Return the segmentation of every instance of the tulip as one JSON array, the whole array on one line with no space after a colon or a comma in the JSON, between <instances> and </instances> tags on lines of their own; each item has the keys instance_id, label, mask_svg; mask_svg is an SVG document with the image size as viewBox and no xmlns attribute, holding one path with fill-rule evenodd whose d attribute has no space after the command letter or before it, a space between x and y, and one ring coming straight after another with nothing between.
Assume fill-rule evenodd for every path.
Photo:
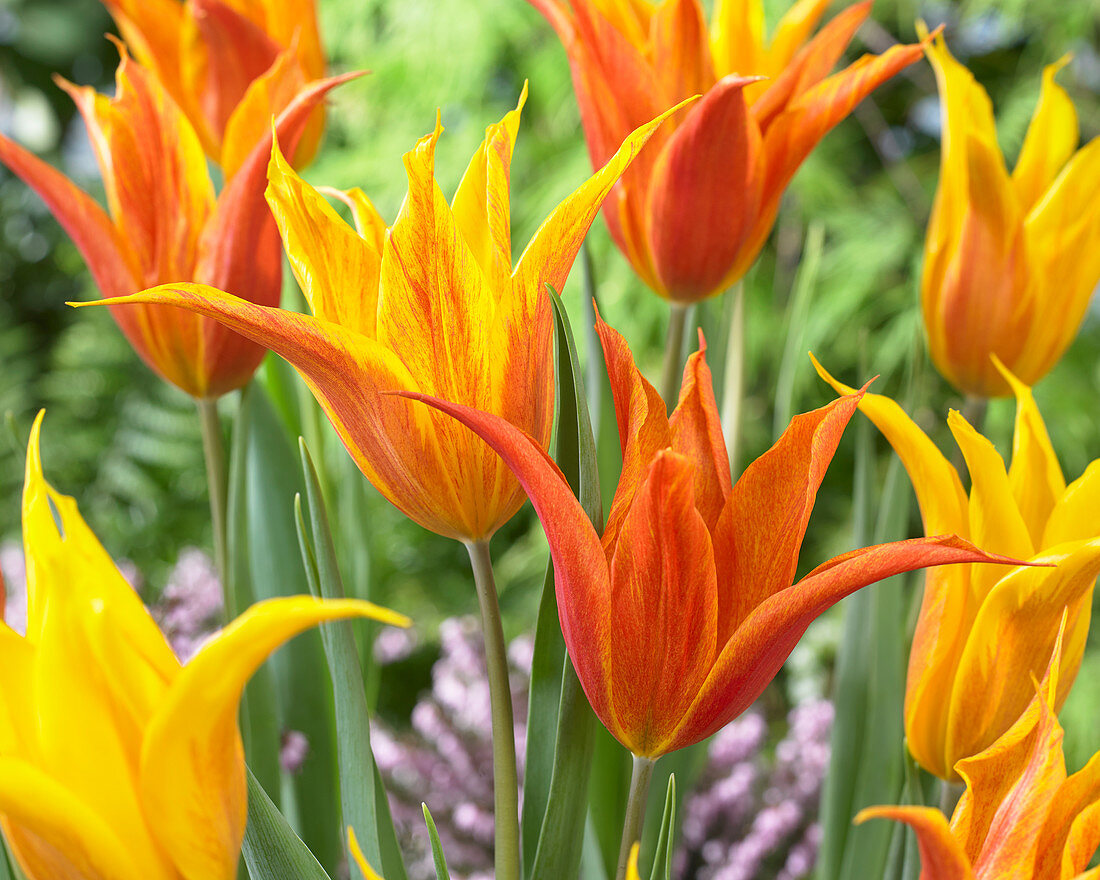
<instances>
[{"instance_id":1,"label":"tulip","mask_svg":"<svg viewBox=\"0 0 1100 880\"><path fill-rule=\"evenodd\" d=\"M922 308L932 359L943 376L962 392L979 397L1005 397L1013 391L989 357L994 353L1021 380L1031 386L1049 372L1075 337L1092 293L1100 279L1100 199L1100 137L1078 150L1078 119L1070 99L1054 78L1069 56L1044 69L1041 95L1014 171L1009 175L999 146L989 96L938 37L927 49L940 89L943 138L940 181L926 237L922 279Z\"/></svg>"},{"instance_id":2,"label":"tulip","mask_svg":"<svg viewBox=\"0 0 1100 880\"><path fill-rule=\"evenodd\" d=\"M314 316L262 306L201 284L170 284L126 298L125 302L177 305L212 318L278 353L299 369L359 467L378 490L409 517L435 533L469 542L486 540L519 509L525 497L515 480L489 447L445 417L381 393L400 388L436 394L500 414L548 445L553 414L552 316L544 284L560 289L600 203L664 116L636 130L606 166L559 205L538 230L513 271L509 225L509 166L526 91L517 108L490 127L448 207L434 178L434 156L441 124L404 156L410 189L396 221L389 229L360 189L337 194L352 206L357 229L350 228L320 194L297 175L276 147L272 153L267 194L295 273Z\"/></svg>"},{"instance_id":3,"label":"tulip","mask_svg":"<svg viewBox=\"0 0 1100 880\"><path fill-rule=\"evenodd\" d=\"M623 452L622 473L602 536L597 534L563 477L536 439L497 416L421 394L407 394L454 416L479 434L502 456L528 492L547 534L553 559L560 621L570 657L594 711L611 733L635 755L651 759L707 738L745 710L767 686L809 624L835 602L863 586L902 571L942 563L987 561L992 558L954 536L919 539L859 549L829 560L792 585L804 532L820 481L861 396L858 392L795 418L775 446L750 465L733 487L703 346L687 362L678 404L670 418L656 390L641 376L622 337L600 320L597 325L611 379Z\"/></svg>"},{"instance_id":4,"label":"tulip","mask_svg":"<svg viewBox=\"0 0 1100 880\"><path fill-rule=\"evenodd\" d=\"M923 807L875 807L860 812L855 821L886 817L910 824L916 831L923 868L923 880L1097 880L1100 868L1086 869L1100 842L1100 753L1095 754L1085 767L1068 778L1062 748L1063 733L1054 706L1058 683L1058 654L1056 650L1041 687L1018 719L994 744L976 756L960 760L956 770L967 786L949 824L940 810Z\"/></svg>"},{"instance_id":5,"label":"tulip","mask_svg":"<svg viewBox=\"0 0 1100 880\"><path fill-rule=\"evenodd\" d=\"M719 293L740 279L753 264L773 226L784 189L814 146L874 88L920 57L920 46L894 46L880 56L866 56L834 76L828 75L870 10L870 1L850 6L809 40L828 0L799 0L780 22L771 41L765 41L762 0L719 0L709 38L701 0L529 0L555 28L567 51L589 151L594 167L602 164L629 130L689 94L704 93L703 99L665 125L621 181L604 212L614 240L645 283L664 298L686 305Z\"/></svg>"},{"instance_id":6,"label":"tulip","mask_svg":"<svg viewBox=\"0 0 1100 880\"><path fill-rule=\"evenodd\" d=\"M191 122L205 150L230 176L269 129L271 117L281 115L306 83L324 77L325 65L314 0L102 0L139 62L153 72ZM316 151L324 122L323 107L316 106L295 154L298 164L306 164Z\"/></svg>"},{"instance_id":7,"label":"tulip","mask_svg":"<svg viewBox=\"0 0 1100 880\"><path fill-rule=\"evenodd\" d=\"M167 281L194 280L233 288L252 302L277 304L281 290L282 267L277 230L263 199L264 171L272 133L250 145L250 156L216 199L205 159L194 130L152 74L135 63L120 44L121 59L116 76L116 93L113 98L58 80L82 113L98 158L107 195L109 214L70 180L10 140L0 135L0 161L36 191L77 245L103 297L116 298ZM213 322L159 307L111 309L122 331L145 362L162 377L197 399L213 398L245 385L263 357L264 349ZM311 84L299 94L277 121L280 136L296 143L312 110L343 77Z\"/></svg>"},{"instance_id":8,"label":"tulip","mask_svg":"<svg viewBox=\"0 0 1100 880\"><path fill-rule=\"evenodd\" d=\"M183 667L153 620L79 514L74 499L59 494L44 480L39 453L40 413L30 436L23 504L23 524L28 583L28 621L26 638L0 623L0 822L9 850L30 880L234 880L246 821L246 778L243 751L236 721L243 685L272 651L295 634L324 621L359 616L407 627L404 616L358 600L325 601L300 596L255 604L213 638Z\"/></svg>"},{"instance_id":9,"label":"tulip","mask_svg":"<svg viewBox=\"0 0 1100 880\"><path fill-rule=\"evenodd\" d=\"M1064 673L1052 701L1056 712L1063 705L1080 665L1089 626L1094 581L1100 572L1100 462L1094 460L1079 479L1067 486L1041 416L1029 388L999 365L1017 400L1012 463L1008 470L994 446L954 410L947 421L970 472L972 487L968 498L953 466L897 404L885 396L866 394L858 405L892 445L909 473L921 510L926 533L953 532L992 551L1027 560L1039 567L957 567L929 572L910 656L905 704L905 726L909 750L921 765L944 780L957 781L956 762L981 753L1005 733L1033 697L1032 682L1055 643L1063 610L1069 607L1066 637L1060 661ZM851 389L833 378L815 361L819 374L841 394Z\"/></svg>"}]
</instances>

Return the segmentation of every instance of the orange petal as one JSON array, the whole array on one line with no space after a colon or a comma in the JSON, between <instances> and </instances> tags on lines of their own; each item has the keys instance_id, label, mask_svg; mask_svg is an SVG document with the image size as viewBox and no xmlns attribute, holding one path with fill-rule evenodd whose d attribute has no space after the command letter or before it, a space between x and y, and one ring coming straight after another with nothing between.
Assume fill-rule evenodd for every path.
<instances>
[{"instance_id":1,"label":"orange petal","mask_svg":"<svg viewBox=\"0 0 1100 880\"><path fill-rule=\"evenodd\" d=\"M1078 122L1075 108L1066 91L1053 80L1056 74L1070 62L1071 56L1067 55L1044 68L1040 98L1031 121L1011 179L1020 204L1025 213L1038 203L1075 151L1078 141Z\"/></svg>"},{"instance_id":2,"label":"orange petal","mask_svg":"<svg viewBox=\"0 0 1100 880\"><path fill-rule=\"evenodd\" d=\"M767 53L767 69L762 71L771 75L785 70L806 41L830 4L830 0L797 0L782 17L776 26ZM845 15L849 10L845 10L838 17ZM832 68L831 63L826 72Z\"/></svg>"},{"instance_id":3,"label":"orange petal","mask_svg":"<svg viewBox=\"0 0 1100 880\"><path fill-rule=\"evenodd\" d=\"M696 94L706 93L715 83L716 78L713 66L704 13L699 0L665 0L654 8L650 23L650 51L654 69L663 89L664 103L670 105Z\"/></svg>"},{"instance_id":4,"label":"orange petal","mask_svg":"<svg viewBox=\"0 0 1100 880\"><path fill-rule=\"evenodd\" d=\"M1033 877L1038 880L1070 880L1085 870L1100 845L1100 751L1086 765L1062 784L1051 804L1042 832Z\"/></svg>"},{"instance_id":5,"label":"orange petal","mask_svg":"<svg viewBox=\"0 0 1100 880\"><path fill-rule=\"evenodd\" d=\"M869 819L884 818L906 823L916 831L922 869L921 880L974 880L973 868L952 833L942 812L935 807L874 807L862 810L854 820L859 824Z\"/></svg>"},{"instance_id":6,"label":"orange petal","mask_svg":"<svg viewBox=\"0 0 1100 880\"><path fill-rule=\"evenodd\" d=\"M611 644L612 693L621 741L635 754L655 758L684 715L709 672L716 653L717 586L710 533L695 507L694 486L697 478L692 461L677 453L665 449L651 462L623 522L611 565L612 609L616 635Z\"/></svg>"}]
</instances>

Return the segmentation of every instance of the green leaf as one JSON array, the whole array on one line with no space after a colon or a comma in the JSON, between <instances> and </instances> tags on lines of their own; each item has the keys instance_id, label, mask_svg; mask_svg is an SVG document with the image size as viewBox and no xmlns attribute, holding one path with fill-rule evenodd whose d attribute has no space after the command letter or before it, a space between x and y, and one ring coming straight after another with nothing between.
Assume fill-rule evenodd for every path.
<instances>
[{"instance_id":1,"label":"green leaf","mask_svg":"<svg viewBox=\"0 0 1100 880\"><path fill-rule=\"evenodd\" d=\"M13 869L10 863L11 857L8 851L6 842L1 834L0 836L0 880L14 880L15 874Z\"/></svg>"},{"instance_id":2,"label":"green leaf","mask_svg":"<svg viewBox=\"0 0 1100 880\"><path fill-rule=\"evenodd\" d=\"M251 772L248 770L248 817L242 852L251 880L330 880L329 876L272 802Z\"/></svg>"},{"instance_id":3,"label":"green leaf","mask_svg":"<svg viewBox=\"0 0 1100 880\"><path fill-rule=\"evenodd\" d=\"M436 826L427 805L422 803L422 808L430 839L437 880L449 880L449 873Z\"/></svg>"},{"instance_id":4,"label":"green leaf","mask_svg":"<svg viewBox=\"0 0 1100 880\"><path fill-rule=\"evenodd\" d=\"M369 863L378 866L387 880L402 880L406 875L401 859L392 855L396 850L396 836L387 806L382 814L378 810L379 803L386 805L384 794L379 798L376 792L376 770L370 743L370 721L359 654L351 621L338 621L321 628L322 640L332 683L337 747L337 762L342 813L341 838L347 825L352 827ZM305 487L308 525L303 517L300 496L295 504L299 541L311 593L326 599L342 599L345 593L337 562L335 548L316 470L304 441L299 439L299 448ZM387 837L394 839L389 856L382 842Z\"/></svg>"},{"instance_id":5,"label":"green leaf","mask_svg":"<svg viewBox=\"0 0 1100 880\"><path fill-rule=\"evenodd\" d=\"M525 876L532 878L564 878L577 876L584 831L584 807L596 722L567 656L558 618L552 562L548 565L537 619L529 698L527 747L524 782L524 802L521 825ZM597 529L602 528L602 511L594 440L573 335L563 304L554 290L548 287L555 318L555 340L557 355L557 404L555 458Z\"/></svg>"},{"instance_id":6,"label":"green leaf","mask_svg":"<svg viewBox=\"0 0 1100 880\"><path fill-rule=\"evenodd\" d=\"M676 829L676 814L677 810L676 781L675 773L669 777L660 829L650 877L650 880L672 880L672 854Z\"/></svg>"},{"instance_id":7,"label":"green leaf","mask_svg":"<svg viewBox=\"0 0 1100 880\"><path fill-rule=\"evenodd\" d=\"M630 754L601 724L596 726L595 747L589 784L589 808L594 830L605 872L608 877L615 877L626 814L626 804L630 782L632 764Z\"/></svg>"},{"instance_id":8,"label":"green leaf","mask_svg":"<svg viewBox=\"0 0 1100 880\"><path fill-rule=\"evenodd\" d=\"M343 858L344 845L337 797L337 774L332 695L320 633L312 631L302 634L273 655L269 663L275 682L276 726L262 732L270 739L290 730L301 731L309 742L309 754L297 774L282 776L282 811L326 869L333 871ZM293 505L295 496L302 491L298 459L283 426L262 388L256 384L250 393L251 414L245 459L244 492L251 582L256 600L309 593L299 551Z\"/></svg>"}]
</instances>

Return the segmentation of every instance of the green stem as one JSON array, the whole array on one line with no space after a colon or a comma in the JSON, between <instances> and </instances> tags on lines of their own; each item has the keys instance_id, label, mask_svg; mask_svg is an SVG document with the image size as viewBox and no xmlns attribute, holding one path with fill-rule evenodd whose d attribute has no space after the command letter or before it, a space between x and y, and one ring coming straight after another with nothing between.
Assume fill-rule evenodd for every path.
<instances>
[{"instance_id":1,"label":"green stem","mask_svg":"<svg viewBox=\"0 0 1100 880\"><path fill-rule=\"evenodd\" d=\"M673 302L670 305L670 312L665 357L660 389L668 411L673 410L678 398L682 371L685 328L691 306Z\"/></svg>"},{"instance_id":2,"label":"green stem","mask_svg":"<svg viewBox=\"0 0 1100 880\"><path fill-rule=\"evenodd\" d=\"M629 793L616 875L616 880L625 880L630 853L634 844L640 841L645 816L648 793L656 760L634 755Z\"/></svg>"},{"instance_id":3,"label":"green stem","mask_svg":"<svg viewBox=\"0 0 1100 880\"><path fill-rule=\"evenodd\" d=\"M940 791L939 808L949 820L950 819L959 800L965 789L961 784L940 780Z\"/></svg>"},{"instance_id":4,"label":"green stem","mask_svg":"<svg viewBox=\"0 0 1100 880\"><path fill-rule=\"evenodd\" d=\"M739 282L728 292L731 299L731 311L726 348L721 418L732 475L736 478L739 473L738 460L744 380L745 339L744 328L745 324L744 287L743 282Z\"/></svg>"},{"instance_id":5,"label":"green stem","mask_svg":"<svg viewBox=\"0 0 1100 880\"><path fill-rule=\"evenodd\" d=\"M196 399L199 412L207 476L213 534L214 558L222 588L226 609L234 607L229 593L227 542L227 496L228 490L226 457L217 406L217 398Z\"/></svg>"},{"instance_id":6,"label":"green stem","mask_svg":"<svg viewBox=\"0 0 1100 880\"><path fill-rule=\"evenodd\" d=\"M481 614L491 703L494 783L495 853L495 880L520 880L520 844L518 810L518 785L513 716L506 650L488 540L467 542Z\"/></svg>"}]
</instances>

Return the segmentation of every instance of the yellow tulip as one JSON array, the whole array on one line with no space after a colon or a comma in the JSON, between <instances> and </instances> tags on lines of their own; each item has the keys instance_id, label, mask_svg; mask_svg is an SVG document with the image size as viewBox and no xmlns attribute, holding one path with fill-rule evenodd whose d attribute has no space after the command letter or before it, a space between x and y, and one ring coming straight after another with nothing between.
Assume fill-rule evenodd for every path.
<instances>
[{"instance_id":1,"label":"yellow tulip","mask_svg":"<svg viewBox=\"0 0 1100 880\"><path fill-rule=\"evenodd\" d=\"M324 601L302 596L255 604L209 641L186 666L181 666L150 615L79 514L74 499L59 494L44 479L39 455L40 413L30 436L23 504L24 545L27 563L28 621L25 638L0 622L0 826L15 858L29 880L234 880L246 821L246 783L243 751L236 721L240 696L247 680L274 649L309 626L337 618L364 617L404 627L409 622L401 615L359 600Z\"/></svg>"},{"instance_id":2,"label":"yellow tulip","mask_svg":"<svg viewBox=\"0 0 1100 880\"><path fill-rule=\"evenodd\" d=\"M1040 99L1014 170L1010 175L999 147L992 108L988 94L938 37L925 49L937 75L942 105L943 139L940 180L925 245L922 280L922 310L932 358L940 372L961 391L985 398L1011 395L1010 386L990 362L993 353L1021 380L1032 386L1054 366L1075 337L1100 274L1100 137L1078 150L1077 115L1067 94L1053 79L1069 57L1045 68Z\"/></svg>"},{"instance_id":3,"label":"yellow tulip","mask_svg":"<svg viewBox=\"0 0 1100 880\"><path fill-rule=\"evenodd\" d=\"M1008 470L997 450L958 413L952 410L947 421L970 472L972 487L968 498L954 467L893 400L866 393L858 405L890 442L907 470L917 496L927 534L954 533L985 549L1046 567L951 566L929 570L910 657L905 704L905 726L910 752L926 769L945 780L959 780L955 764L986 749L1014 723L1033 696L1032 676L1039 676L1056 640L1063 609L1069 609L1061 666L1065 671L1053 700L1056 712L1062 706L1079 668L1089 625L1093 588L1100 566L1100 460L1094 461L1080 478L1067 486L1031 391L998 362L1001 373L1016 395L1017 407L1012 462ZM853 390L829 375L815 360L819 374L841 394Z\"/></svg>"}]
</instances>

